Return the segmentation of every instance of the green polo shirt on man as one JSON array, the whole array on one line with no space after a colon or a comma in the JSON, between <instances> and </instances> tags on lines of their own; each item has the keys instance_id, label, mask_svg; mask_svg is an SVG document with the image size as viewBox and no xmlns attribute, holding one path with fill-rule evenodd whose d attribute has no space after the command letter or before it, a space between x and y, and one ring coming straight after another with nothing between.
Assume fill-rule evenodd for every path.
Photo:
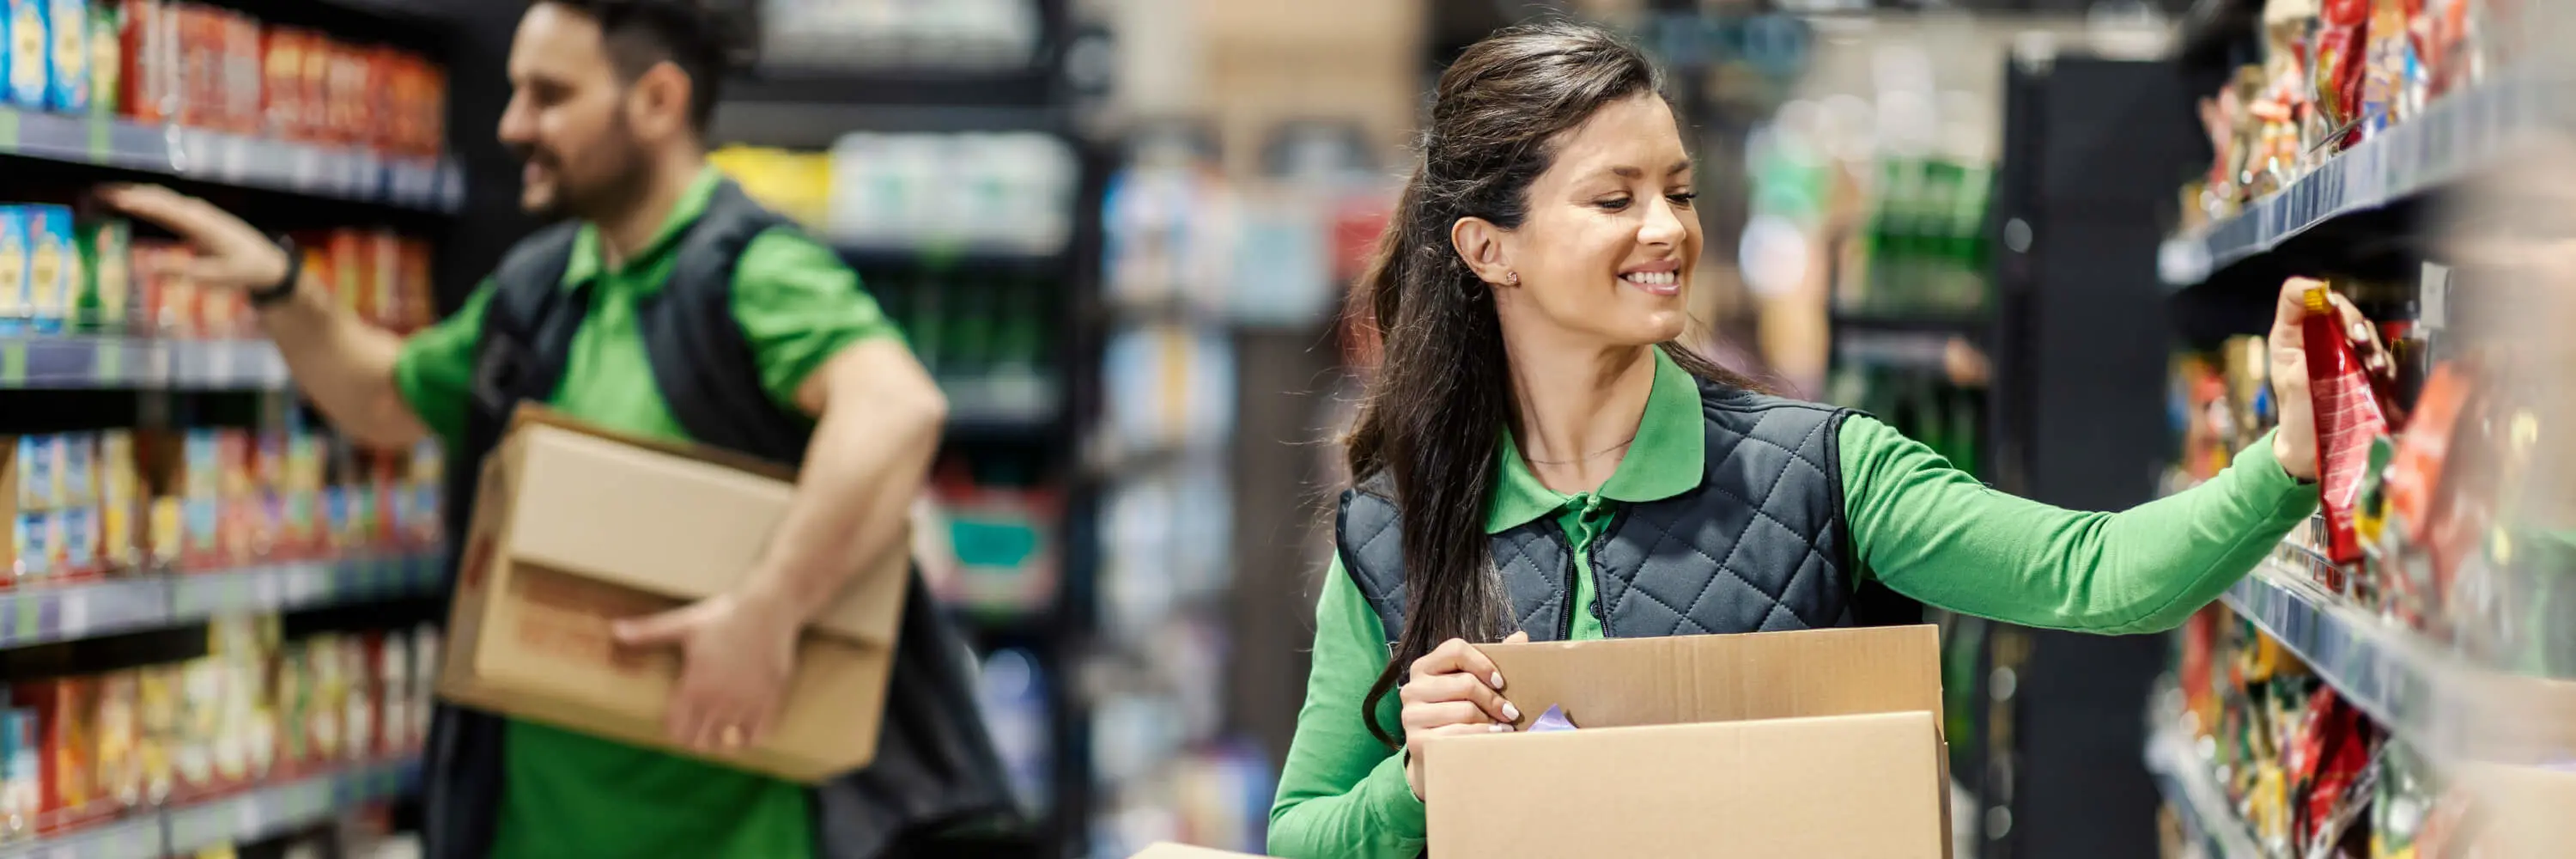
<instances>
[{"instance_id":1,"label":"green polo shirt on man","mask_svg":"<svg viewBox=\"0 0 2576 859\"><path fill-rule=\"evenodd\" d=\"M2067 511L1992 490L1925 447L1872 418L1847 419L1839 435L1846 518L1860 575L1935 607L2033 627L2117 634L2169 630L2244 575L2314 509L2314 489L2290 478L2274 459L2269 435L2242 453L2231 467L2201 487L2115 514ZM1402 756L1377 741L1359 715L1361 703L1390 658L1381 623L1336 556L1321 586L1309 683L1271 812L1268 851L1279 857L1414 857L1425 848L1425 811L1405 779ZM1549 489L1531 472L1507 431L1485 529L1493 534L1551 515L1575 548L1572 641L1602 638L1603 624L1591 611L1596 587L1585 549L1602 534L1621 505L1670 499L1699 485L1707 454L1700 396L1694 379L1658 348L1652 390L1632 446L1598 492L1567 494ZM1401 736L1397 696L1387 695L1373 715L1388 733Z\"/></svg>"},{"instance_id":2,"label":"green polo shirt on man","mask_svg":"<svg viewBox=\"0 0 2576 859\"><path fill-rule=\"evenodd\" d=\"M772 859L813 854L812 828L804 790L797 784L531 722L511 720L504 735L504 784L494 856L504 858L674 856ZM592 310L574 338L564 379L548 404L573 416L624 431L672 439L688 438L656 386L637 325L638 302L660 290L672 272L678 236L705 210L722 177L709 167L689 187L650 243L618 265L606 262L595 226L583 224L574 241L562 288L592 285ZM755 354L762 389L778 404L795 409L796 391L808 374L846 346L872 338L897 336L895 329L833 251L792 230L773 230L753 239L736 265L732 310ZM472 355L493 288L487 281L452 317L408 340L394 368L397 388L426 425L452 444L462 438L472 375Z\"/></svg>"}]
</instances>

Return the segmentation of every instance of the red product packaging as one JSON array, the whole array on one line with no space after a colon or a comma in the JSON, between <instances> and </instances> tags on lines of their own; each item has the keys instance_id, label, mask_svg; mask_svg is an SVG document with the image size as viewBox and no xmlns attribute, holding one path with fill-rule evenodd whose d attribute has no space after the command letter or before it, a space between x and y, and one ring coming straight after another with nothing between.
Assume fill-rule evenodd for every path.
<instances>
[{"instance_id":1,"label":"red product packaging","mask_svg":"<svg viewBox=\"0 0 2576 859\"><path fill-rule=\"evenodd\" d=\"M121 104L124 112L143 123L160 123L172 120L180 74L177 32L180 10L164 0L126 0L121 38Z\"/></svg>"},{"instance_id":2,"label":"red product packaging","mask_svg":"<svg viewBox=\"0 0 2576 859\"><path fill-rule=\"evenodd\" d=\"M2326 285L2317 282L2306 290L2302 336L2315 423L2321 502L2327 527L2329 559L2338 564L2358 562L2363 554L2354 530L2354 510L2367 468L2371 441L2390 430L2369 378L2342 329L2342 317L2330 301Z\"/></svg>"},{"instance_id":3,"label":"red product packaging","mask_svg":"<svg viewBox=\"0 0 2576 859\"><path fill-rule=\"evenodd\" d=\"M433 252L427 241L409 240L402 244L401 287L399 291L403 311L400 317L400 329L407 333L424 328L433 322Z\"/></svg>"},{"instance_id":4,"label":"red product packaging","mask_svg":"<svg viewBox=\"0 0 2576 859\"><path fill-rule=\"evenodd\" d=\"M422 100L418 107L421 128L419 144L423 156L435 157L444 151L447 102L447 77L443 67L424 61L420 63L422 77Z\"/></svg>"},{"instance_id":5,"label":"red product packaging","mask_svg":"<svg viewBox=\"0 0 2576 859\"><path fill-rule=\"evenodd\" d=\"M331 62L329 77L330 126L332 139L343 144L363 142L367 138L369 121L367 106L372 97L370 93L370 61L365 51L346 44L334 44L330 50Z\"/></svg>"},{"instance_id":6,"label":"red product packaging","mask_svg":"<svg viewBox=\"0 0 2576 859\"><path fill-rule=\"evenodd\" d=\"M305 105L304 130L307 138L319 141L333 140L331 125L332 120L330 74L336 43L327 36L316 34L306 46L300 60L297 85L300 89L299 99Z\"/></svg>"},{"instance_id":7,"label":"red product packaging","mask_svg":"<svg viewBox=\"0 0 2576 859\"><path fill-rule=\"evenodd\" d=\"M389 230L377 230L368 234L367 277L373 292L374 313L370 321L380 326L398 330L402 328L408 312L402 289L403 254L401 237Z\"/></svg>"},{"instance_id":8,"label":"red product packaging","mask_svg":"<svg viewBox=\"0 0 2576 859\"><path fill-rule=\"evenodd\" d=\"M177 62L172 118L182 124L198 127L220 127L222 123L221 77L225 66L221 58L223 21L219 11L195 3L180 3L172 7L175 50Z\"/></svg>"},{"instance_id":9,"label":"red product packaging","mask_svg":"<svg viewBox=\"0 0 2576 859\"><path fill-rule=\"evenodd\" d=\"M364 145L380 154L399 154L407 134L405 104L407 100L409 83L403 69L404 57L397 51L387 48L377 48L367 52L370 85L368 93Z\"/></svg>"},{"instance_id":10,"label":"red product packaging","mask_svg":"<svg viewBox=\"0 0 2576 859\"><path fill-rule=\"evenodd\" d=\"M39 832L50 833L68 830L113 811L114 804L101 795L96 773L95 732L96 691L89 678L68 678L13 686L14 703L37 710L40 722L38 742L42 751L41 796L37 824Z\"/></svg>"},{"instance_id":11,"label":"red product packaging","mask_svg":"<svg viewBox=\"0 0 2576 859\"><path fill-rule=\"evenodd\" d=\"M224 18L222 59L224 63L224 113L227 129L240 134L259 134L265 129L264 98L266 67L263 55L262 27L256 19L240 13L228 13Z\"/></svg>"},{"instance_id":12,"label":"red product packaging","mask_svg":"<svg viewBox=\"0 0 2576 859\"><path fill-rule=\"evenodd\" d=\"M304 57L316 37L305 31L287 27L271 27L265 31L263 41L263 96L266 126L272 135L294 139L305 138L309 132L309 106L304 100L305 89L302 84Z\"/></svg>"},{"instance_id":13,"label":"red product packaging","mask_svg":"<svg viewBox=\"0 0 2576 859\"><path fill-rule=\"evenodd\" d=\"M377 318L375 285L368 275L368 242L366 233L353 229L337 229L330 234L328 244L331 263L328 269L332 272L343 306L353 311L359 318L371 320Z\"/></svg>"},{"instance_id":14,"label":"red product packaging","mask_svg":"<svg viewBox=\"0 0 2576 859\"><path fill-rule=\"evenodd\" d=\"M2369 0L2324 0L2321 7L2315 45L2314 80L2316 103L2322 112L2329 130L2343 129L2360 118L2364 73L2367 63ZM2338 148L2357 144L2361 138L2361 129L2356 125L2339 137Z\"/></svg>"}]
</instances>

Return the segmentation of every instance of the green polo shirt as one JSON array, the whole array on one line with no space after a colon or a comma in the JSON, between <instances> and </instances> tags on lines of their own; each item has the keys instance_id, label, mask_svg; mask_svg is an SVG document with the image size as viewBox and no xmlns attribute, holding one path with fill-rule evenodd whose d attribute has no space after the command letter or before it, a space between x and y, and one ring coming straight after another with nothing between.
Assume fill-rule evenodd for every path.
<instances>
[{"instance_id":1,"label":"green polo shirt","mask_svg":"<svg viewBox=\"0 0 2576 859\"><path fill-rule=\"evenodd\" d=\"M766 859L812 855L812 830L804 790L792 783L539 724L512 720L505 734L505 785L494 855L501 858L676 856ZM673 439L687 439L655 384L637 325L638 301L657 292L672 272L677 237L703 213L722 177L711 167L695 179L651 242L618 266L605 262L596 228L585 223L575 239L563 287L593 286L591 312L574 338L565 377L549 404L579 418L626 431ZM732 310L753 349L763 391L783 406L795 408L796 390L808 374L849 344L897 333L835 252L790 229L757 236L737 263ZM396 387L429 427L452 444L462 439L476 341L494 287L488 281L450 318L407 341L395 367Z\"/></svg>"},{"instance_id":2,"label":"green polo shirt","mask_svg":"<svg viewBox=\"0 0 2576 859\"><path fill-rule=\"evenodd\" d=\"M2268 435L2243 452L2223 474L2197 488L2117 514L2063 510L1994 491L1927 448L1869 417L1852 417L1838 435L1846 517L1861 574L1934 607L2035 627L2117 634L2169 630L2238 580L2314 510L2315 490L2291 479L2275 461ZM1360 717L1360 705L1390 658L1381 624L1336 556L1321 586L1309 683L1271 813L1268 852L1279 857L1414 857L1425 848L1425 811L1405 780L1402 757L1375 740ZM1572 640L1601 639L1604 627L1591 611L1596 590L1585 549L1601 535L1620 505L1662 500L1697 486L1706 456L1699 389L1688 373L1657 349L1654 383L1633 444L1598 492L1568 495L1550 490L1533 475L1507 432L1496 466L1501 472L1485 525L1492 534L1550 515L1576 548ZM1388 695L1374 715L1390 734L1401 734L1396 696Z\"/></svg>"}]
</instances>

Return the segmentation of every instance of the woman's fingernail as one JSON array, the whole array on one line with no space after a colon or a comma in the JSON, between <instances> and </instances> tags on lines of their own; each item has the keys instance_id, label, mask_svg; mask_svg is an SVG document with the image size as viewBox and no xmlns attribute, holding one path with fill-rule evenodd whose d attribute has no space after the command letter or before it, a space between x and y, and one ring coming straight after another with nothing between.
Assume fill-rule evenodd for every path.
<instances>
[{"instance_id":1,"label":"woman's fingernail","mask_svg":"<svg viewBox=\"0 0 2576 859\"><path fill-rule=\"evenodd\" d=\"M2352 338L2357 341L2366 341L2369 337L2369 331L2366 323L2360 322L2354 322L2350 327L2350 334Z\"/></svg>"},{"instance_id":2,"label":"woman's fingernail","mask_svg":"<svg viewBox=\"0 0 2576 859\"><path fill-rule=\"evenodd\" d=\"M1490 674L1488 679L1491 686L1497 690L1502 690L1505 686L1503 679L1498 671Z\"/></svg>"},{"instance_id":3,"label":"woman's fingernail","mask_svg":"<svg viewBox=\"0 0 2576 859\"><path fill-rule=\"evenodd\" d=\"M1513 725L1508 723L1495 723L1490 726L1489 733L1499 733L1510 732L1514 730Z\"/></svg>"},{"instance_id":4,"label":"woman's fingernail","mask_svg":"<svg viewBox=\"0 0 2576 859\"><path fill-rule=\"evenodd\" d=\"M1506 701L1503 705L1503 713L1507 721L1515 724L1521 716L1516 706Z\"/></svg>"}]
</instances>

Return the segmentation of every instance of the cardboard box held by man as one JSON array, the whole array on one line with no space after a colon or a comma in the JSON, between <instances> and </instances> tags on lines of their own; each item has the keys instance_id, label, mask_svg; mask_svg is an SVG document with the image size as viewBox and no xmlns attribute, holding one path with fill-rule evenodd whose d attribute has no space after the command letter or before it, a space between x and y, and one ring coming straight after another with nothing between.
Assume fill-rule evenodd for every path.
<instances>
[{"instance_id":1,"label":"cardboard box held by man","mask_svg":"<svg viewBox=\"0 0 2576 859\"><path fill-rule=\"evenodd\" d=\"M707 447L642 439L598 429L540 409L524 407L485 464L456 586L438 693L456 703L811 783L865 766L874 756L906 587L909 541L897 540L885 556L868 560L834 605L806 630L777 724L761 742L735 753L707 756L669 742L662 720L681 667L676 650L622 648L611 637L612 623L662 611L727 590L755 561L788 508L794 474L786 469Z\"/></svg>"}]
</instances>

